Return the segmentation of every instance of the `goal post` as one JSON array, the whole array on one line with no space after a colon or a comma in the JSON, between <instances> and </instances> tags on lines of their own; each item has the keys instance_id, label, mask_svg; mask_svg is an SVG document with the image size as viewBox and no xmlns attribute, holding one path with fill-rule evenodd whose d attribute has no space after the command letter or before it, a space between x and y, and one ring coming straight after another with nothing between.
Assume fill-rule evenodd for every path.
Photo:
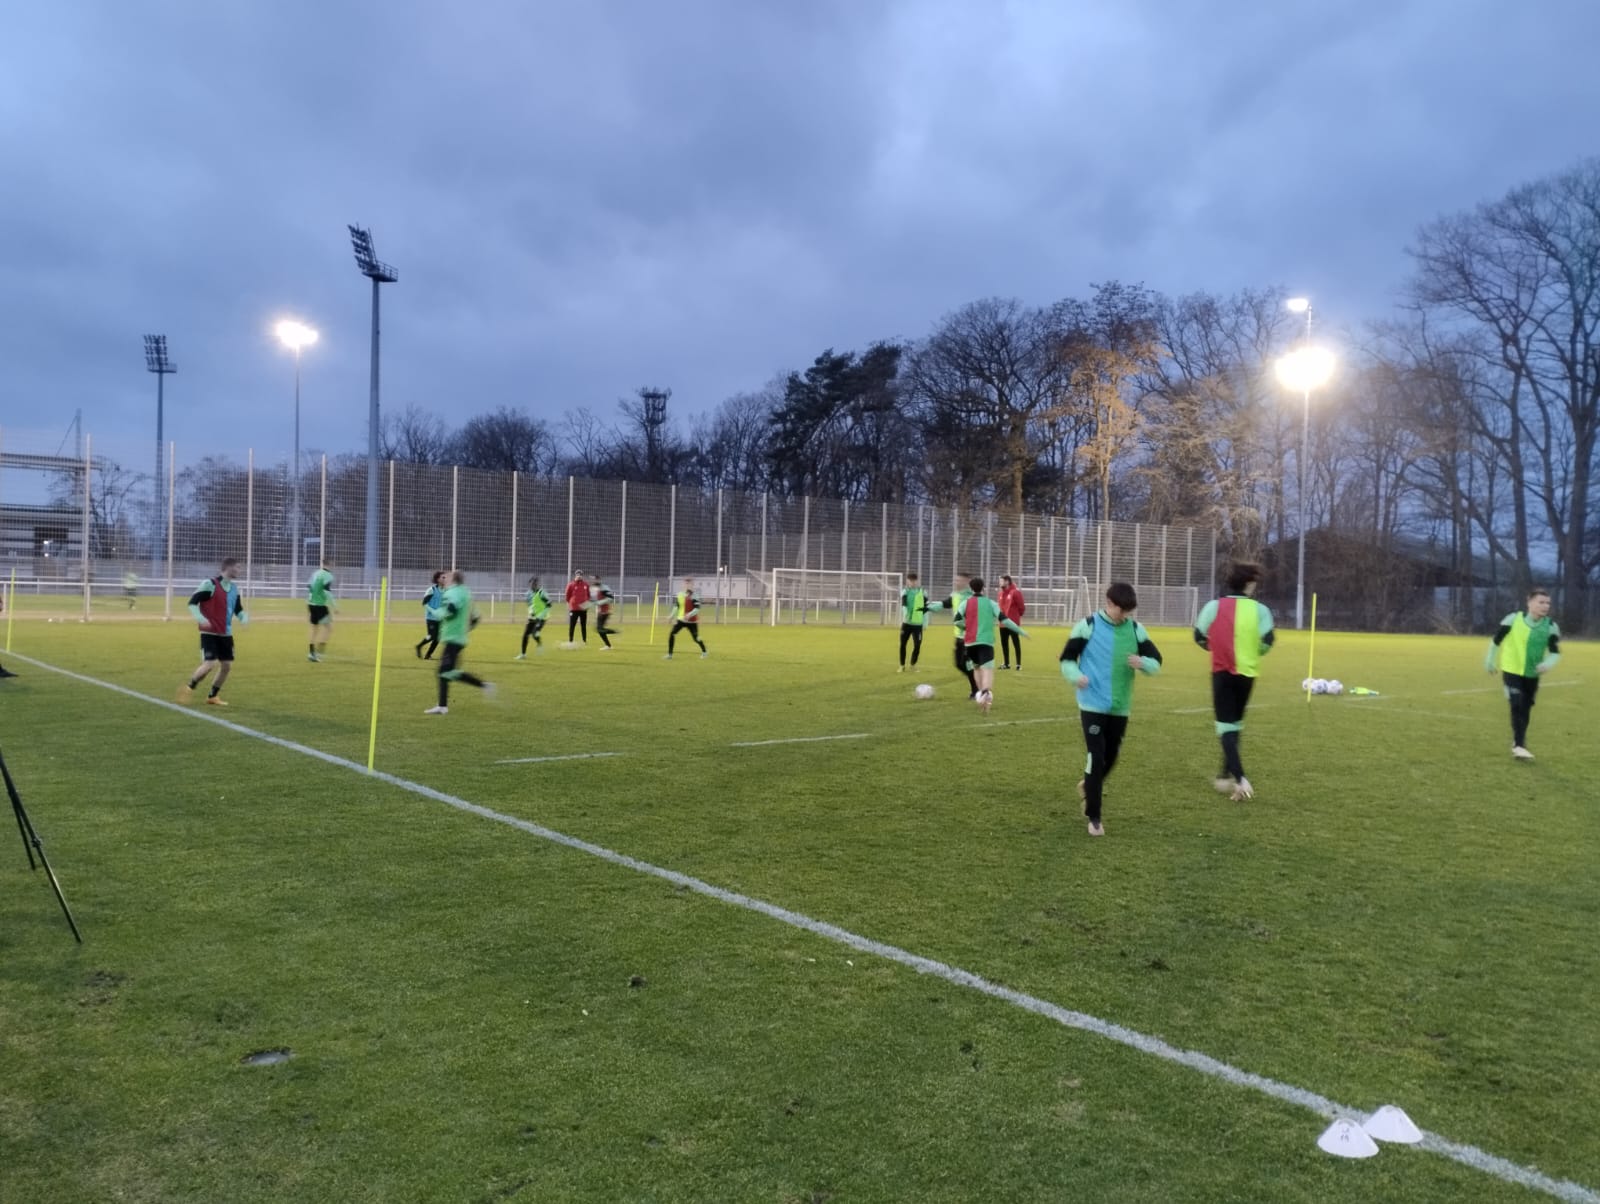
<instances>
[{"instance_id":1,"label":"goal post","mask_svg":"<svg viewBox=\"0 0 1600 1204\"><path fill-rule=\"evenodd\" d=\"M771 591L769 603L769 625L775 626L781 623L848 623L871 622L887 624L896 619L903 582L901 573L784 568L774 568L771 572Z\"/></svg>"}]
</instances>

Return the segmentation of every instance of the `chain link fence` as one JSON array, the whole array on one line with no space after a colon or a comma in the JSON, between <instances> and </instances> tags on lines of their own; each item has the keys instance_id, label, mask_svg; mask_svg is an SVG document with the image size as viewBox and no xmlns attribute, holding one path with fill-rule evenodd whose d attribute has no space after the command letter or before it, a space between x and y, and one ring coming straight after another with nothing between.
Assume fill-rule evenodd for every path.
<instances>
[{"instance_id":1,"label":"chain link fence","mask_svg":"<svg viewBox=\"0 0 1600 1204\"><path fill-rule=\"evenodd\" d=\"M1029 623L1064 624L1092 611L1111 580L1129 581L1140 592L1140 618L1152 625L1187 625L1214 588L1217 538L1212 530L943 507L759 494L389 462L379 464L376 567L363 568L367 461L361 456L306 457L297 478L287 462L244 460L167 445L164 482L128 472L85 447L82 456L45 456L6 447L0 437L0 571L16 577L18 597L49 596L59 610L72 597L85 619L122 607L181 613L190 589L229 556L239 559L245 594L259 603L281 598L287 615L319 560L334 563L347 618L377 613L380 576L389 578L392 603L419 598L438 568L460 567L487 610L515 609L534 576L556 601L575 573L601 576L617 594L626 618L638 618L692 577L713 622L898 624L897 607L863 602L859 582L868 576L893 583L913 569L934 598L975 574L994 584L1006 573L1025 591ZM799 572L806 605L773 607L775 569Z\"/></svg>"}]
</instances>

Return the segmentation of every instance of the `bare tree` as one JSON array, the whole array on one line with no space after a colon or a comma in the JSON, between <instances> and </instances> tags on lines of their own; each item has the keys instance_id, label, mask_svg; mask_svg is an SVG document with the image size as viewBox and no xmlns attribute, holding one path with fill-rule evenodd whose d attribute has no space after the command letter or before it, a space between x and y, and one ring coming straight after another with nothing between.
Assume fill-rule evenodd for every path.
<instances>
[{"instance_id":1,"label":"bare tree","mask_svg":"<svg viewBox=\"0 0 1600 1204\"><path fill-rule=\"evenodd\" d=\"M451 437L444 422L435 415L412 404L398 414L390 410L383 418L380 431L380 451L383 459L415 464L446 464L449 459Z\"/></svg>"},{"instance_id":2,"label":"bare tree","mask_svg":"<svg viewBox=\"0 0 1600 1204\"><path fill-rule=\"evenodd\" d=\"M451 448L455 462L462 467L493 471L530 473L547 475L554 470L557 457L556 443L545 424L513 409L503 408L494 412L477 415L467 421L452 439Z\"/></svg>"}]
</instances>

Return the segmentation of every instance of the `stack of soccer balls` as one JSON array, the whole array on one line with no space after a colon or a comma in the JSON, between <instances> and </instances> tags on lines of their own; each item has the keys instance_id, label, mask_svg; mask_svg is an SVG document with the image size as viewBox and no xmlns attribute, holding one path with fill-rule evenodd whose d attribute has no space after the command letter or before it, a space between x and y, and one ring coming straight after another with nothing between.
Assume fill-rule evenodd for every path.
<instances>
[{"instance_id":1,"label":"stack of soccer balls","mask_svg":"<svg viewBox=\"0 0 1600 1204\"><path fill-rule=\"evenodd\" d=\"M1341 695L1344 691L1344 686L1342 682L1336 679L1307 678L1302 680L1301 687L1302 692L1307 692L1318 695Z\"/></svg>"}]
</instances>

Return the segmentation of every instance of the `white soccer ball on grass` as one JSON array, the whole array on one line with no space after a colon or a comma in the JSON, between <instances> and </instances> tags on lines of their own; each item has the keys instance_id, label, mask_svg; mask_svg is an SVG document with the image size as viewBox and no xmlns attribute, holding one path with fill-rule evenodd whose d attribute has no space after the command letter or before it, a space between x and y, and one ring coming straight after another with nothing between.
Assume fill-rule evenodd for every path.
<instances>
[{"instance_id":1,"label":"white soccer ball on grass","mask_svg":"<svg viewBox=\"0 0 1600 1204\"><path fill-rule=\"evenodd\" d=\"M919 700L927 700L932 699L935 695L935 688L930 684L923 683L916 686L914 692L915 698Z\"/></svg>"}]
</instances>

